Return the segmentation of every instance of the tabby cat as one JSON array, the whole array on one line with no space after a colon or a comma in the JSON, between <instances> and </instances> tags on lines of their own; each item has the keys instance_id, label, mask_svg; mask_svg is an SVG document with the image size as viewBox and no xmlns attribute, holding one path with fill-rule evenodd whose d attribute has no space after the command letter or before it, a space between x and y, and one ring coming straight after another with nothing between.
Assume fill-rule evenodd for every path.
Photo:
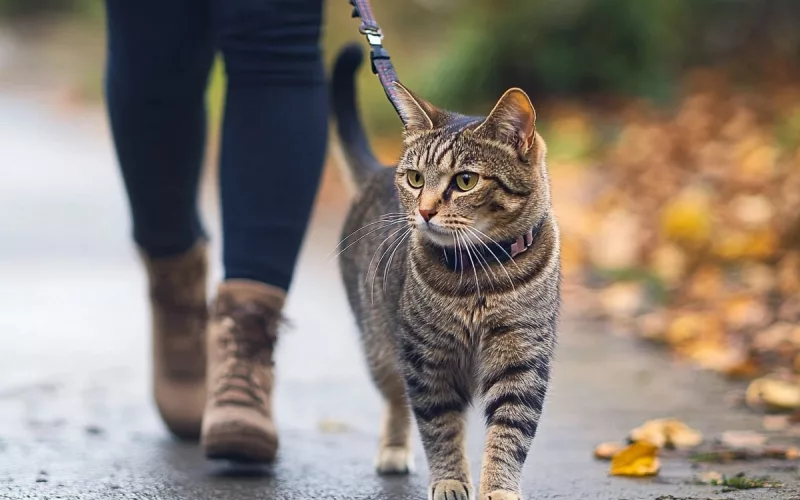
<instances>
[{"instance_id":1,"label":"tabby cat","mask_svg":"<svg viewBox=\"0 0 800 500\"><path fill-rule=\"evenodd\" d=\"M486 118L467 117L436 108L399 84L399 112L405 128L403 152L395 169L380 166L370 151L356 110L354 75L363 60L360 48L349 46L339 55L333 75L334 108L347 170L358 192L345 224L339 264L349 302L358 322L371 375L387 403L376 467L381 474L407 474L413 462L410 448L412 412L418 425L428 462L431 481L427 497L434 500L473 499L473 490L465 445L465 416L474 394L482 396L488 428L480 480L480 500L520 500L521 470L538 425L548 384L560 306L559 230L551 209L545 143L535 130L535 112L527 95L519 89L509 89Z\"/></svg>"}]
</instances>

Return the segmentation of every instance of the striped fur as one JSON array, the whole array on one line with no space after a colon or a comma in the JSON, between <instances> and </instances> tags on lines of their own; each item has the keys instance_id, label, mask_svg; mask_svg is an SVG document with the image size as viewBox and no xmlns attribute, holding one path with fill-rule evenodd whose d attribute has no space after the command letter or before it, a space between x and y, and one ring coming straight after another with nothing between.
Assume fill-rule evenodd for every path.
<instances>
[{"instance_id":1,"label":"striped fur","mask_svg":"<svg viewBox=\"0 0 800 500\"><path fill-rule=\"evenodd\" d=\"M403 113L406 125L404 149L396 168L377 168L364 177L344 227L340 268L349 301L361 332L366 359L375 382L387 403L377 468L380 473L407 473L411 463L410 441L412 414L416 420L428 460L431 482L428 497L436 500L473 499L472 483L465 450L465 414L475 395L482 397L487 429L480 484L480 500L520 499L521 470L537 429L547 390L560 306L559 230L551 209L545 142L533 129L533 109L523 92L514 89L504 96L488 118L470 118L438 110L409 92ZM468 252L472 264L455 272L443 261L442 245L474 246L516 238L541 220L544 224L531 248L503 265L490 259L481 261L476 252ZM453 173L466 169L481 175L476 187L466 193L453 190ZM422 172L426 183L420 190L410 187L407 175L409 168ZM434 233L418 213L421 206L438 212L430 221L443 229ZM358 146L343 139L344 149Z\"/></svg>"}]
</instances>

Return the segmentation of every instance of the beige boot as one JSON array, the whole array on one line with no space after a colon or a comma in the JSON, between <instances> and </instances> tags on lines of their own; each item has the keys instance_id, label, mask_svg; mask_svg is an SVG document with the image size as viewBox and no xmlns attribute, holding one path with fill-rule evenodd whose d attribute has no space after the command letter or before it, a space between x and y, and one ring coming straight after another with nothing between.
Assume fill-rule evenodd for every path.
<instances>
[{"instance_id":1,"label":"beige boot","mask_svg":"<svg viewBox=\"0 0 800 500\"><path fill-rule=\"evenodd\" d=\"M246 280L227 280L220 285L208 327L207 339L208 361L207 389L208 398L203 419L202 444L208 458L255 462L271 462L275 457L278 445L277 433L272 419L273 353L285 297L283 290L258 282Z\"/></svg>"},{"instance_id":2,"label":"beige boot","mask_svg":"<svg viewBox=\"0 0 800 500\"><path fill-rule=\"evenodd\" d=\"M157 406L163 420L171 432L181 439L197 439L200 434L205 395L205 330L208 313L206 292L207 252L205 242L200 242L185 253L175 257L156 259L149 258L142 251L142 257L148 273L152 316L153 346L154 393Z\"/></svg>"}]
</instances>

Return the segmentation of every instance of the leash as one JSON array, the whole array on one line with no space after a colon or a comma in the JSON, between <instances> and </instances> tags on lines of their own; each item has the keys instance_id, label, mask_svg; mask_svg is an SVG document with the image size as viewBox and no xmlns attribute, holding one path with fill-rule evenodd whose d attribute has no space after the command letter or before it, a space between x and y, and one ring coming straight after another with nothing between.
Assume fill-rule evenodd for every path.
<instances>
[{"instance_id":1,"label":"leash","mask_svg":"<svg viewBox=\"0 0 800 500\"><path fill-rule=\"evenodd\" d=\"M370 56L372 72L377 75L384 90L395 111L400 115L399 102L397 94L398 90L394 83L399 81L388 52L383 46L383 33L376 21L369 0L350 0L353 10L352 17L361 19L359 32L365 36L370 46Z\"/></svg>"}]
</instances>

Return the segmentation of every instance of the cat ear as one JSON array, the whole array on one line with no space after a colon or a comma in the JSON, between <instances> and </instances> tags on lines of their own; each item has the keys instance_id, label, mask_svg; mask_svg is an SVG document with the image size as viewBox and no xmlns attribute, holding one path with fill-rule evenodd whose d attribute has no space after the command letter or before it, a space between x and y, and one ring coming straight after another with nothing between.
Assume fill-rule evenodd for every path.
<instances>
[{"instance_id":1,"label":"cat ear","mask_svg":"<svg viewBox=\"0 0 800 500\"><path fill-rule=\"evenodd\" d=\"M519 88L512 88L501 97L490 114L475 131L475 133L504 142L517 148L522 154L526 154L532 147L535 139L535 128L536 112L527 94Z\"/></svg>"},{"instance_id":2,"label":"cat ear","mask_svg":"<svg viewBox=\"0 0 800 500\"><path fill-rule=\"evenodd\" d=\"M394 101L397 105L400 116L407 132L431 130L439 126L444 118L444 113L432 104L419 97L414 94L399 82L393 82L395 90Z\"/></svg>"}]
</instances>

